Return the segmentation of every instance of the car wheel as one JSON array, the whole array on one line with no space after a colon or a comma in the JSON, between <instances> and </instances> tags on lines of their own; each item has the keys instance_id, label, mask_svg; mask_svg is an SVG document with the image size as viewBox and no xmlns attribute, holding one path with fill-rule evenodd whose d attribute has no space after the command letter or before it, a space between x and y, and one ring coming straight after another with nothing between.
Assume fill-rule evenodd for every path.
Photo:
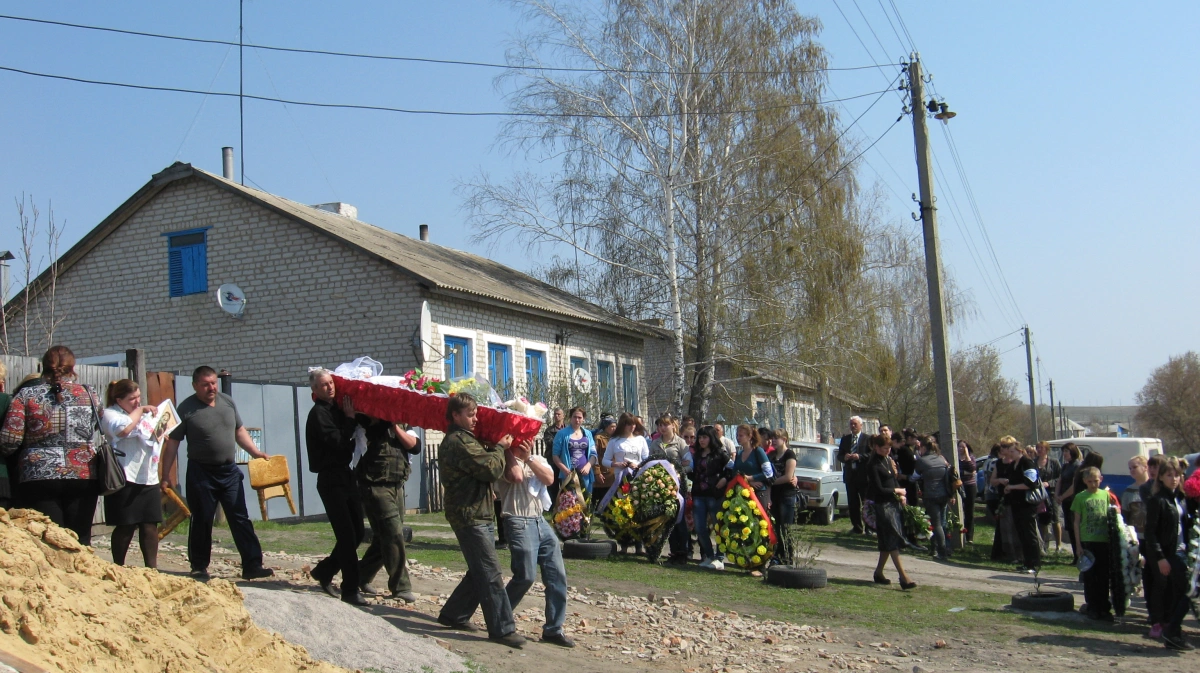
<instances>
[{"instance_id":1,"label":"car wheel","mask_svg":"<svg viewBox=\"0 0 1200 673\"><path fill-rule=\"evenodd\" d=\"M1011 607L1021 610L1033 612L1070 612L1074 610L1074 601L1073 596L1070 592L1052 591L1026 591L1012 595Z\"/></svg>"},{"instance_id":2,"label":"car wheel","mask_svg":"<svg viewBox=\"0 0 1200 673\"><path fill-rule=\"evenodd\" d=\"M820 525L829 525L835 520L837 511L837 495L836 493L831 496L827 506L817 512L817 523Z\"/></svg>"},{"instance_id":3,"label":"car wheel","mask_svg":"<svg viewBox=\"0 0 1200 673\"><path fill-rule=\"evenodd\" d=\"M823 568L796 567L786 565L770 566L766 572L766 583L786 588L807 589L823 588L827 586L827 571Z\"/></svg>"}]
</instances>

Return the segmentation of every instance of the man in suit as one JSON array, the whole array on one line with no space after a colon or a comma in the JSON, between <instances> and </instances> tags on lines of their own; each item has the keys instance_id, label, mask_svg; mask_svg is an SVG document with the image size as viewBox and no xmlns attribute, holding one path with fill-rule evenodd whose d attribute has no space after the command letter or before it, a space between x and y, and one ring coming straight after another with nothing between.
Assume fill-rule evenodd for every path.
<instances>
[{"instance_id":1,"label":"man in suit","mask_svg":"<svg viewBox=\"0 0 1200 673\"><path fill-rule=\"evenodd\" d=\"M870 452L868 444L869 437L863 431L863 420L858 415L850 418L850 433L842 437L839 444L838 459L843 465L843 481L846 487L847 502L852 526L852 533L864 534L862 519L862 499L866 484L865 462Z\"/></svg>"}]
</instances>

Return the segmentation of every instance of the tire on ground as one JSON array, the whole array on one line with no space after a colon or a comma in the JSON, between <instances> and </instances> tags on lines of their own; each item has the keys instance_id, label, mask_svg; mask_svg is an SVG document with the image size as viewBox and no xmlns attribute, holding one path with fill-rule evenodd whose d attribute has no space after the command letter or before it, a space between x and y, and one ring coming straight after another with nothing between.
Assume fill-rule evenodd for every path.
<instances>
[{"instance_id":1,"label":"tire on ground","mask_svg":"<svg viewBox=\"0 0 1200 673\"><path fill-rule=\"evenodd\" d=\"M615 549L615 543L610 540L566 540L562 546L562 558L577 559L598 559L605 558L612 554Z\"/></svg>"},{"instance_id":2,"label":"tire on ground","mask_svg":"<svg viewBox=\"0 0 1200 673\"><path fill-rule=\"evenodd\" d=\"M1011 607L1018 609L1033 612L1070 612L1074 610L1074 597L1070 592L1048 591L1027 591L1014 594L1011 600Z\"/></svg>"},{"instance_id":3,"label":"tire on ground","mask_svg":"<svg viewBox=\"0 0 1200 673\"><path fill-rule=\"evenodd\" d=\"M827 586L827 574L825 569L819 568L798 567L781 565L770 567L766 570L766 583L786 588L807 589L823 588Z\"/></svg>"}]
</instances>

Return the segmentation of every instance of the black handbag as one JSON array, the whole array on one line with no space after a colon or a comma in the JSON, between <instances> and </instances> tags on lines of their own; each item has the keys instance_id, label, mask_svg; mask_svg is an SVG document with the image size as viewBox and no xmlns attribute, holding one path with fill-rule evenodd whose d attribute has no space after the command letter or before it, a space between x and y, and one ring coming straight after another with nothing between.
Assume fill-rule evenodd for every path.
<instances>
[{"instance_id":1,"label":"black handbag","mask_svg":"<svg viewBox=\"0 0 1200 673\"><path fill-rule=\"evenodd\" d=\"M1025 503L1029 505L1036 505L1048 500L1049 498L1049 494L1044 484L1039 481L1037 488L1028 490L1025 495Z\"/></svg>"},{"instance_id":2,"label":"black handbag","mask_svg":"<svg viewBox=\"0 0 1200 673\"><path fill-rule=\"evenodd\" d=\"M127 483L127 478L123 467L117 459L119 457L126 457L124 453L112 447L107 437L101 429L97 410L90 389L85 388L94 417L95 433L98 437L95 442L96 459L99 475L101 496L109 496L124 488Z\"/></svg>"}]
</instances>

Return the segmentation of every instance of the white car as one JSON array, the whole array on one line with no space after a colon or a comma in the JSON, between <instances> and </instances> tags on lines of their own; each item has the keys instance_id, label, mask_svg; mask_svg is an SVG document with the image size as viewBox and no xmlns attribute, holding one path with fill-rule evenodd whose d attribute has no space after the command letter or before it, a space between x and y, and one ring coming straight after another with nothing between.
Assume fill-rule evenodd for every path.
<instances>
[{"instance_id":1,"label":"white car","mask_svg":"<svg viewBox=\"0 0 1200 673\"><path fill-rule=\"evenodd\" d=\"M839 508L846 508L846 491L842 476L841 466L837 459L838 446L809 442L792 441L788 444L797 457L795 473L799 492L807 498L807 507L811 510L815 510L815 521L822 525L827 525L835 519Z\"/></svg>"}]
</instances>

